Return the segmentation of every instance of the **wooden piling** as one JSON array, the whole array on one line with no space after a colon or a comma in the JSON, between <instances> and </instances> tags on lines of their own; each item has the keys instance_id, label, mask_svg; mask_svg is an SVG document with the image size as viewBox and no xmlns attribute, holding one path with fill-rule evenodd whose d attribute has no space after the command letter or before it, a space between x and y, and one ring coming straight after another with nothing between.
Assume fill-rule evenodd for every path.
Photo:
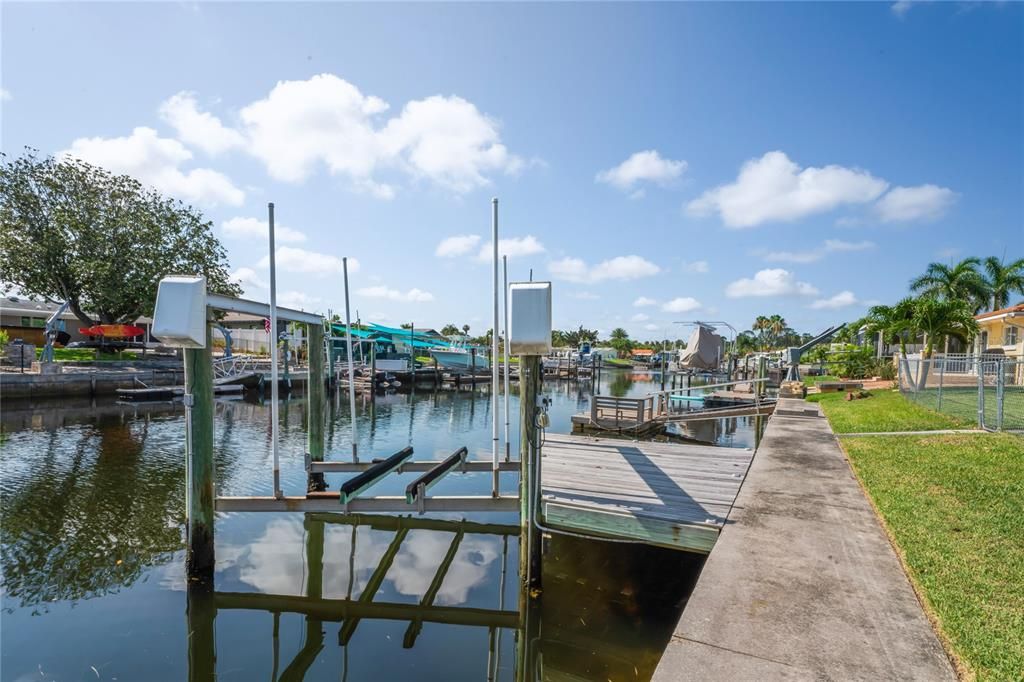
<instances>
[{"instance_id":1,"label":"wooden piling","mask_svg":"<svg viewBox=\"0 0 1024 682\"><path fill-rule=\"evenodd\" d=\"M533 515L539 512L536 498L539 492L536 476L538 434L536 422L537 412L537 401L540 390L541 357L533 355L520 357L520 451L521 469L519 486L521 531L520 536L519 568L520 578L526 587L540 585L540 534L533 522Z\"/></svg>"},{"instance_id":2,"label":"wooden piling","mask_svg":"<svg viewBox=\"0 0 1024 682\"><path fill-rule=\"evenodd\" d=\"M307 448L311 461L324 461L324 433L325 417L324 412L325 394L323 326L310 323L307 327L308 337L308 409ZM323 474L310 474L308 478L308 491L322 491L327 489Z\"/></svg>"},{"instance_id":3,"label":"wooden piling","mask_svg":"<svg viewBox=\"0 0 1024 682\"><path fill-rule=\"evenodd\" d=\"M190 580L212 580L215 566L214 537L214 426L212 337L208 328L205 348L184 349L185 385L188 430L187 477L187 533L186 574Z\"/></svg>"},{"instance_id":4,"label":"wooden piling","mask_svg":"<svg viewBox=\"0 0 1024 682\"><path fill-rule=\"evenodd\" d=\"M212 582L190 583L186 592L186 601L188 678L189 682L207 682L216 679L216 665L215 618L217 612Z\"/></svg>"}]
</instances>

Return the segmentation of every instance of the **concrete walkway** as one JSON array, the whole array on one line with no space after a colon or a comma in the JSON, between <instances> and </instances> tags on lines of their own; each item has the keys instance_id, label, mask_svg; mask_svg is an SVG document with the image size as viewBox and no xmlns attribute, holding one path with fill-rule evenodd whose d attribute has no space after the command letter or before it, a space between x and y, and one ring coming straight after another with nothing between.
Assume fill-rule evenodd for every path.
<instances>
[{"instance_id":1,"label":"concrete walkway","mask_svg":"<svg viewBox=\"0 0 1024 682\"><path fill-rule=\"evenodd\" d=\"M657 682L685 680L956 680L956 676L868 502L860 488L826 420L821 416L786 416L785 412L817 408L813 404L783 399L772 417L726 526L714 548L653 678Z\"/></svg>"}]
</instances>

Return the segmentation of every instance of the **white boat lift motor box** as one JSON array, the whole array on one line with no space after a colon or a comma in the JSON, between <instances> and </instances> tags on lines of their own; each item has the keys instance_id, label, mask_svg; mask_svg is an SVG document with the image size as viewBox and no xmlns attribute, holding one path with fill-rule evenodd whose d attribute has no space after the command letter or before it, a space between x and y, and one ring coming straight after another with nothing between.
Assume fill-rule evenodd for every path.
<instances>
[{"instance_id":1,"label":"white boat lift motor box","mask_svg":"<svg viewBox=\"0 0 1024 682\"><path fill-rule=\"evenodd\" d=\"M509 321L510 353L514 355L545 355L552 350L552 287L550 282L515 282L509 284Z\"/></svg>"},{"instance_id":2,"label":"white boat lift motor box","mask_svg":"<svg viewBox=\"0 0 1024 682\"><path fill-rule=\"evenodd\" d=\"M206 279L200 276L167 276L159 282L151 334L167 346L186 348L202 348L206 347L207 331L207 310Z\"/></svg>"}]
</instances>

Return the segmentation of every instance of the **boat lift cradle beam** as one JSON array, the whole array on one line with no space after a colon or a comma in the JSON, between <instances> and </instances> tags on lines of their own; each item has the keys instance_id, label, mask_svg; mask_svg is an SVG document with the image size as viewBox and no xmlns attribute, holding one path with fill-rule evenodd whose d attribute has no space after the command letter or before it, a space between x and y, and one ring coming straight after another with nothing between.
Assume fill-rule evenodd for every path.
<instances>
[{"instance_id":1,"label":"boat lift cradle beam","mask_svg":"<svg viewBox=\"0 0 1024 682\"><path fill-rule=\"evenodd\" d=\"M343 483L340 487L339 499L343 505L347 505L362 492L378 482L388 474L396 469L407 459L413 455L413 446L407 446L389 457L373 465L359 474Z\"/></svg>"},{"instance_id":2,"label":"boat lift cradle beam","mask_svg":"<svg viewBox=\"0 0 1024 682\"><path fill-rule=\"evenodd\" d=\"M463 446L410 483L406 488L406 499L408 503L421 502L425 499L427 490L437 483L457 466L464 463L468 452L467 447Z\"/></svg>"}]
</instances>

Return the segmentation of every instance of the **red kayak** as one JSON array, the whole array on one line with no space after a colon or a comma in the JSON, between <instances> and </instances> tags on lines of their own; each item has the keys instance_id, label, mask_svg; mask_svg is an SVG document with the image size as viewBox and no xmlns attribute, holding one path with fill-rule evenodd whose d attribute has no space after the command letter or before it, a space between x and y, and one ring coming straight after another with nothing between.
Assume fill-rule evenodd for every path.
<instances>
[{"instance_id":1,"label":"red kayak","mask_svg":"<svg viewBox=\"0 0 1024 682\"><path fill-rule=\"evenodd\" d=\"M117 324L111 325L107 325L96 325L86 328L80 328L79 331L84 335L92 337L115 338L119 339L124 338L130 338L143 335L145 331L141 326Z\"/></svg>"}]
</instances>

